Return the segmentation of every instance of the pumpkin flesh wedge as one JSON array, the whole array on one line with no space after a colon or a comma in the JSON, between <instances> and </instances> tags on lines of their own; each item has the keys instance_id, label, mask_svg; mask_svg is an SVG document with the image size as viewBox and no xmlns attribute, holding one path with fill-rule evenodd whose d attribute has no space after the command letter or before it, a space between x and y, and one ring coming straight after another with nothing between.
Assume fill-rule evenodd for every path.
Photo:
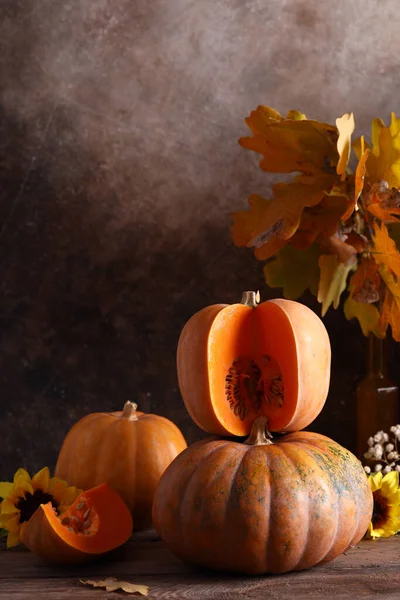
<instances>
[{"instance_id":1,"label":"pumpkin flesh wedge","mask_svg":"<svg viewBox=\"0 0 400 600\"><path fill-rule=\"evenodd\" d=\"M329 338L323 323L311 309L297 302L281 299L264 302L254 307L243 304L209 306L195 314L184 327L178 344L177 363L179 384L186 407L193 420L206 432L221 435L243 436L248 434L255 419L262 415L267 416L270 431L289 432L303 429L311 423L323 408L329 388L331 352Z\"/></svg>"},{"instance_id":2,"label":"pumpkin flesh wedge","mask_svg":"<svg viewBox=\"0 0 400 600\"><path fill-rule=\"evenodd\" d=\"M21 526L21 540L24 545L45 561L55 563L77 563L92 560L98 556L114 549L126 542L132 534L133 525L131 513L119 495L105 483L82 493L70 507L60 517L56 514L51 503L41 505L27 522Z\"/></svg>"}]
</instances>

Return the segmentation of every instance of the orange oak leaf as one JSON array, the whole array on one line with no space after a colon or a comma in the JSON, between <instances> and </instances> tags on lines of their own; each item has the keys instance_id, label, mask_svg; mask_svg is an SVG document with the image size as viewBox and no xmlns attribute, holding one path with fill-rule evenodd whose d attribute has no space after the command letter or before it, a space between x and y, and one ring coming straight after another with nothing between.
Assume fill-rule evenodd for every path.
<instances>
[{"instance_id":1,"label":"orange oak leaf","mask_svg":"<svg viewBox=\"0 0 400 600\"><path fill-rule=\"evenodd\" d=\"M390 238L387 227L383 222L379 225L376 221L373 226L373 234L372 238L373 242L373 247L371 250L371 254L374 261L379 265L385 266L398 278L400 278L400 255L395 244L394 240Z\"/></svg>"},{"instance_id":2,"label":"orange oak leaf","mask_svg":"<svg viewBox=\"0 0 400 600\"><path fill-rule=\"evenodd\" d=\"M325 198L325 191L319 187L318 179L314 185L306 184L297 180L290 184L282 183L276 184L273 188L274 197L267 200L256 194L251 195L248 200L250 209L233 213L232 237L236 245L260 248L275 237L286 241L294 234L299 226L304 208L316 205ZM280 245L275 239L274 245Z\"/></svg>"},{"instance_id":3,"label":"orange oak leaf","mask_svg":"<svg viewBox=\"0 0 400 600\"><path fill-rule=\"evenodd\" d=\"M254 194L249 197L248 202L251 209L244 211L239 211L233 214L233 224L231 230L234 243L238 246L255 247L255 255L258 260L265 260L275 254L285 245L286 241L276 235L282 230L283 221L280 217L268 227L262 230L260 227L260 223L265 221L270 213L272 200L263 198L258 195Z\"/></svg>"},{"instance_id":4,"label":"orange oak leaf","mask_svg":"<svg viewBox=\"0 0 400 600\"><path fill-rule=\"evenodd\" d=\"M301 249L310 246L320 235L324 238L328 238L336 233L340 224L341 216L347 205L348 201L348 197L339 191L335 192L326 193L320 203L312 207L305 208L302 214L300 224L291 242L294 247Z\"/></svg>"},{"instance_id":5,"label":"orange oak leaf","mask_svg":"<svg viewBox=\"0 0 400 600\"><path fill-rule=\"evenodd\" d=\"M339 160L336 167L337 174L340 175L342 180L344 180L346 176L346 171L350 156L351 146L351 136L355 127L354 117L353 113L346 113L341 117L336 119L336 124L339 134L337 142L337 149L339 156Z\"/></svg>"},{"instance_id":6,"label":"orange oak leaf","mask_svg":"<svg viewBox=\"0 0 400 600\"><path fill-rule=\"evenodd\" d=\"M285 173L296 172L312 173L325 172L329 166L337 165L338 157L335 145L337 138L337 129L328 124L302 118L283 118L269 107L259 106L256 110L252 111L246 122L252 133L252 137L244 137L239 140L241 146L263 155L263 159L259 163L262 170L269 172ZM296 115L303 116L296 111Z\"/></svg>"},{"instance_id":7,"label":"orange oak leaf","mask_svg":"<svg viewBox=\"0 0 400 600\"><path fill-rule=\"evenodd\" d=\"M379 291L381 280L378 272L379 266L375 261L369 258L363 258L359 261L357 269L351 277L350 280L349 285L351 292L351 296L356 302L365 303L373 303L379 300Z\"/></svg>"},{"instance_id":8,"label":"orange oak leaf","mask_svg":"<svg viewBox=\"0 0 400 600\"><path fill-rule=\"evenodd\" d=\"M386 264L382 264L379 271L381 277L385 284L385 289L379 324L379 331L381 336L385 336L388 325L390 325L392 331L392 335L395 341L400 341L400 283L397 276L394 274Z\"/></svg>"},{"instance_id":9,"label":"orange oak leaf","mask_svg":"<svg viewBox=\"0 0 400 600\"><path fill-rule=\"evenodd\" d=\"M381 181L375 183L371 186L368 194L365 199L365 205L367 209L372 215L381 220L387 222L397 222L400 220L396 217L400 214L400 191L396 188L390 188L386 181L381 180Z\"/></svg>"},{"instance_id":10,"label":"orange oak leaf","mask_svg":"<svg viewBox=\"0 0 400 600\"><path fill-rule=\"evenodd\" d=\"M386 289L379 322L379 330L382 337L386 334L388 325L390 325L393 339L398 343L400 340L400 300L392 294L389 288Z\"/></svg>"},{"instance_id":11,"label":"orange oak leaf","mask_svg":"<svg viewBox=\"0 0 400 600\"><path fill-rule=\"evenodd\" d=\"M260 246L255 248L254 253L255 257L259 260L266 260L277 254L282 248L286 245L287 241L276 236L277 235L272 235L267 241Z\"/></svg>"},{"instance_id":12,"label":"orange oak leaf","mask_svg":"<svg viewBox=\"0 0 400 600\"><path fill-rule=\"evenodd\" d=\"M366 172L366 163L369 155L370 149L367 147L365 147L364 136L361 136L360 141L360 150L359 159L354 178L354 185L355 187L354 196L349 203L346 212L342 215L342 220L345 221L350 217L357 205L357 202L363 189L364 184L364 180Z\"/></svg>"}]
</instances>

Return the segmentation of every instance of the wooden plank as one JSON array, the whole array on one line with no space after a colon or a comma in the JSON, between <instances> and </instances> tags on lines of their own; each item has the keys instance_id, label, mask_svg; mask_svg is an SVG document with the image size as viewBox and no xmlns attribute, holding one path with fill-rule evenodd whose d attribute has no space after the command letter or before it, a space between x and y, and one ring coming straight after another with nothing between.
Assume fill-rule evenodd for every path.
<instances>
[{"instance_id":1,"label":"wooden plank","mask_svg":"<svg viewBox=\"0 0 400 600\"><path fill-rule=\"evenodd\" d=\"M150 586L149 599L184 598L223 600L255 599L310 600L333 597L337 600L365 600L377 597L386 600L400 600L400 537L374 541L363 541L356 547L332 562L306 571L277 576L245 577L199 569L183 563L174 557L160 540L142 538L138 537L99 562L79 566L49 566L42 563L31 553L19 549L1 552L0 559L0 600L35 598L61 600L69 599L72 595L76 598L117 598L117 594L86 587L79 583L79 579L115 577Z\"/></svg>"}]
</instances>

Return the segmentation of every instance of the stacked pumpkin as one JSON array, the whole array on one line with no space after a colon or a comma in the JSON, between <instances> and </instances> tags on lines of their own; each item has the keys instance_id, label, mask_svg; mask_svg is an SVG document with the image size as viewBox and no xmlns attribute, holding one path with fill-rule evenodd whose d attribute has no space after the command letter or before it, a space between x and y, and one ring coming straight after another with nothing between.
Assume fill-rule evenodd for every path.
<instances>
[{"instance_id":1,"label":"stacked pumpkin","mask_svg":"<svg viewBox=\"0 0 400 600\"><path fill-rule=\"evenodd\" d=\"M183 328L178 345L177 361L179 385L187 409L193 420L206 432L215 435L188 447L178 427L163 417L138 412L135 404L127 402L121 412L90 414L78 421L66 436L57 461L55 475L84 491L66 512L58 516L50 503L42 506L22 528L22 539L26 546L49 562L78 562L93 558L116 547L128 540L133 529L145 529L154 524L160 536L177 556L186 561L210 567L252 574L279 573L307 568L336 557L362 538L371 519L373 502L371 490L360 462L348 451L323 435L300 431L313 421L323 408L328 392L330 376L330 341L324 325L314 312L300 303L281 299L259 303L255 293L246 291L241 304L209 306L194 315Z\"/></svg>"},{"instance_id":2,"label":"stacked pumpkin","mask_svg":"<svg viewBox=\"0 0 400 600\"><path fill-rule=\"evenodd\" d=\"M251 574L280 573L307 568L333 559L361 540L372 517L373 498L366 476L358 458L326 436L300 430L311 424L323 407L327 396L330 377L330 341L324 325L315 313L301 303L280 299L258 303L254 292L246 292L241 304L209 306L194 315L184 327L179 340L177 358L179 384L185 404L192 418L205 432L225 437L209 438L194 444L177 456L164 473L157 487L153 507L153 522L160 536L178 558L200 565Z\"/></svg>"}]
</instances>

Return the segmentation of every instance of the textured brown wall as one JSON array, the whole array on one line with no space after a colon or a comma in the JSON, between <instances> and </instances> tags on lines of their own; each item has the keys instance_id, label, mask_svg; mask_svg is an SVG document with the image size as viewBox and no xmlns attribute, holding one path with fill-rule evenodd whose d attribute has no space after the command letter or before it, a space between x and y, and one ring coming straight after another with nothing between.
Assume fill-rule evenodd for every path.
<instances>
[{"instance_id":1,"label":"textured brown wall","mask_svg":"<svg viewBox=\"0 0 400 600\"><path fill-rule=\"evenodd\" d=\"M231 211L245 206L249 192L265 192L272 180L257 170L256 157L238 147L237 140L246 131L243 118L261 102L283 111L296 107L314 118L332 121L345 111L355 111L359 131L367 131L371 119L378 115L387 119L391 110L398 110L399 6L397 0L337 0L333 2L286 0L200 0L2 0L0 26L1 121L0 293L0 477L9 477L19 465L33 470L45 464L53 465L61 440L73 422L88 411L117 409L128 398L138 402L142 410L162 413L179 424L190 442L202 435L186 414L178 391L175 369L175 350L180 329L192 313L209 303L238 301L242 290L260 287L264 298L277 294L264 285L260 266L249 251L234 249L229 232ZM325 320L333 342L333 375L330 399L314 427L352 448L354 433L354 386L364 367L364 342L356 324L346 322L340 312L330 312ZM318 311L316 300L306 295L304 301Z\"/></svg>"}]
</instances>

